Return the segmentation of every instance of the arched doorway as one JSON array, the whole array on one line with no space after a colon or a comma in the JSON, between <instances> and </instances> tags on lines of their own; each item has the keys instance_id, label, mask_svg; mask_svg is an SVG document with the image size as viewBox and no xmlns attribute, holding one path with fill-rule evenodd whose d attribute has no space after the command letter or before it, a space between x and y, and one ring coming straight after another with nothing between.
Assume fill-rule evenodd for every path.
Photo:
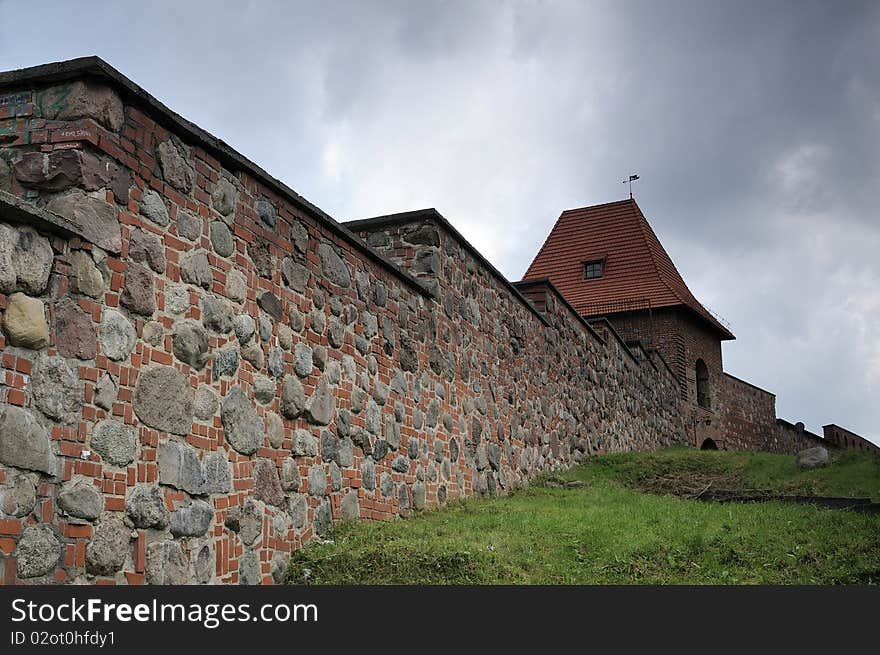
<instances>
[{"instance_id":1,"label":"arched doorway","mask_svg":"<svg viewBox=\"0 0 880 655\"><path fill-rule=\"evenodd\" d=\"M702 359L698 359L695 366L696 378L697 402L699 406L706 408L710 408L711 403L710 399L709 376L708 367Z\"/></svg>"},{"instance_id":2,"label":"arched doorway","mask_svg":"<svg viewBox=\"0 0 880 655\"><path fill-rule=\"evenodd\" d=\"M714 440L710 438L706 438L702 443L699 450L718 450L717 445Z\"/></svg>"}]
</instances>

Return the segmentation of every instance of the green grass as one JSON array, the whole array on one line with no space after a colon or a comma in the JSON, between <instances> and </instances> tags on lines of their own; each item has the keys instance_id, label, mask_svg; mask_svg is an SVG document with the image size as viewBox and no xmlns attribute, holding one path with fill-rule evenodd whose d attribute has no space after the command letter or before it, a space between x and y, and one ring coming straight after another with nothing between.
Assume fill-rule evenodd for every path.
<instances>
[{"instance_id":1,"label":"green grass","mask_svg":"<svg viewBox=\"0 0 880 655\"><path fill-rule=\"evenodd\" d=\"M583 488L547 488L539 482L506 498L465 500L403 521L341 523L329 534L329 542L309 544L292 557L289 580L293 583L348 584L794 584L880 583L880 515L780 503L718 504L639 492L656 477L686 480L690 477L740 482L743 488L759 488L791 493L880 497L880 461L851 452L837 457L830 467L816 471L798 472L791 456L672 449L653 454L633 453L601 456L566 472L563 478L585 482Z\"/></svg>"},{"instance_id":2,"label":"green grass","mask_svg":"<svg viewBox=\"0 0 880 655\"><path fill-rule=\"evenodd\" d=\"M593 464L608 469L623 483L636 487L665 476L687 480L687 474L692 474L695 479L717 477L718 486L728 482L735 488L747 490L766 490L777 494L855 497L868 497L880 502L880 462L877 458L854 451L832 453L830 465L819 469L801 470L796 467L793 456L746 452L695 451L689 448L672 448L653 453L623 453L604 456L592 460Z\"/></svg>"}]
</instances>

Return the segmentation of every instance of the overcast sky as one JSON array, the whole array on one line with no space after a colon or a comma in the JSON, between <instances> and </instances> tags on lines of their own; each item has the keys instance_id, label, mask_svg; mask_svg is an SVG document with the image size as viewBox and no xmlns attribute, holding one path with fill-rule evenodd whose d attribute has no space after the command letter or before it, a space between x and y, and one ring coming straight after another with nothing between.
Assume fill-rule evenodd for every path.
<instances>
[{"instance_id":1,"label":"overcast sky","mask_svg":"<svg viewBox=\"0 0 880 655\"><path fill-rule=\"evenodd\" d=\"M777 415L813 429L834 421L880 443L880 218L876 209L880 187L880 2L526 2L179 2L41 2L39 13L27 2L0 0L0 69L11 69L96 53L175 110L225 141L341 221L433 205L510 279L520 279L561 210L626 198L625 175L636 171L635 197L695 295L730 322L738 340L724 344L725 370L777 393Z\"/></svg>"}]
</instances>

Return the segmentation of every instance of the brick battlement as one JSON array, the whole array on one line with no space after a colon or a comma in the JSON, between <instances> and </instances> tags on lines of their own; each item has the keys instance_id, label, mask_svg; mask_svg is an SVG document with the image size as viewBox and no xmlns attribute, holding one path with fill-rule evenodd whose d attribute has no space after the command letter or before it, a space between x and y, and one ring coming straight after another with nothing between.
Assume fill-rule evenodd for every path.
<instances>
[{"instance_id":1,"label":"brick battlement","mask_svg":"<svg viewBox=\"0 0 880 655\"><path fill-rule=\"evenodd\" d=\"M217 139L178 116L101 60L89 58L0 75L0 583L269 583L282 581L289 554L340 520L391 520L472 495L505 494L540 472L572 464L595 452L655 448L685 440L676 375L650 347L631 350L613 329L587 324L553 288L511 284L437 213L416 212L386 220L342 225Z\"/></svg>"}]
</instances>

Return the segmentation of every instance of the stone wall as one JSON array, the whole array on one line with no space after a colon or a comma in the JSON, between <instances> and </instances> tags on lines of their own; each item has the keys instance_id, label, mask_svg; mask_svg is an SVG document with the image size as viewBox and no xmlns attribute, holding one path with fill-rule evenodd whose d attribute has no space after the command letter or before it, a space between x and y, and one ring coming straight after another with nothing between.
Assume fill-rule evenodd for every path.
<instances>
[{"instance_id":1,"label":"stone wall","mask_svg":"<svg viewBox=\"0 0 880 655\"><path fill-rule=\"evenodd\" d=\"M400 252L370 238L387 256L382 257L330 218L220 142L182 120L100 61L0 75L0 541L0 583L269 583L282 580L289 553L339 520L390 519L471 495L507 493L538 472L578 461L587 453L658 447L684 439L673 375L650 356L636 357L610 330L604 337L584 322L550 289L540 313L442 220L403 221L385 236L400 241Z\"/></svg>"},{"instance_id":2,"label":"stone wall","mask_svg":"<svg viewBox=\"0 0 880 655\"><path fill-rule=\"evenodd\" d=\"M610 315L608 319L620 335L627 341L636 340L646 344L660 352L678 379L683 407L685 429L692 444L699 448L706 439L711 439L721 447L725 437L722 427L723 383L723 368L721 344L718 334L690 310L683 307L653 308L649 311L634 311ZM708 390L709 406L702 406L697 402L696 365L698 359L702 359L707 367L709 378Z\"/></svg>"},{"instance_id":3,"label":"stone wall","mask_svg":"<svg viewBox=\"0 0 880 655\"><path fill-rule=\"evenodd\" d=\"M609 324L603 326L604 337L583 320L548 281L510 284L435 210L426 210L347 223L372 246L411 272L435 292L443 313L437 317L448 325L439 329L440 343L430 349L429 364L448 378L457 370L464 384L461 394L488 392L499 407L469 427L476 432L491 430L502 440L512 434L526 443L549 445L555 457L579 459L582 453L655 448L684 440L676 378L667 366L637 359ZM509 427L497 419L510 414L510 408L516 408ZM530 428L527 421L537 413L540 422ZM463 420L458 429L464 433L469 426ZM465 400L464 413L471 412Z\"/></svg>"},{"instance_id":4,"label":"stone wall","mask_svg":"<svg viewBox=\"0 0 880 655\"><path fill-rule=\"evenodd\" d=\"M880 446L849 430L834 424L823 425L823 437L826 443L838 448L858 450L880 456Z\"/></svg>"}]
</instances>

